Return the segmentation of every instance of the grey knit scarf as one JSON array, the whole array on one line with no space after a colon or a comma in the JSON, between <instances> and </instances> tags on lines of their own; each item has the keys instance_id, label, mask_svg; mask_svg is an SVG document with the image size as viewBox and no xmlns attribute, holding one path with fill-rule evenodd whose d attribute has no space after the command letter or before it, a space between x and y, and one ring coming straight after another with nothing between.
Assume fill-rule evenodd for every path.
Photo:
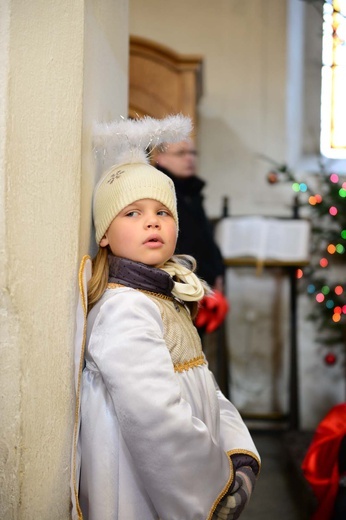
<instances>
[{"instance_id":1,"label":"grey knit scarf","mask_svg":"<svg viewBox=\"0 0 346 520\"><path fill-rule=\"evenodd\" d=\"M118 283L135 289L146 290L152 292L159 293L168 296L172 296L172 290L174 286L174 282L171 276L166 272L158 268L151 267L145 264L127 259L109 255L109 283Z\"/></svg>"}]
</instances>

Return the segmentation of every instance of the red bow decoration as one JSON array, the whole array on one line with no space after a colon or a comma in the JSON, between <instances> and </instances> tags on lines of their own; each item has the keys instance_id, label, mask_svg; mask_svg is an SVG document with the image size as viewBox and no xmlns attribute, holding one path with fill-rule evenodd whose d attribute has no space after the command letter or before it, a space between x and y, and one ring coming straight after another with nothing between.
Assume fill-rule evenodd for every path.
<instances>
[{"instance_id":1,"label":"red bow decoration","mask_svg":"<svg viewBox=\"0 0 346 520\"><path fill-rule=\"evenodd\" d=\"M205 328L205 333L210 333L216 330L223 322L229 309L229 304L227 300L223 294L220 291L215 290L210 294L205 296L200 302L199 307L198 313L195 320L195 324L197 328Z\"/></svg>"},{"instance_id":2,"label":"red bow decoration","mask_svg":"<svg viewBox=\"0 0 346 520\"><path fill-rule=\"evenodd\" d=\"M316 430L312 441L308 449L302 464L302 469L305 477L310 484L318 500L318 506L312 517L313 520L327 520L331 518L339 484L338 454L342 438L346 433L346 403L342 403L334 406L319 424Z\"/></svg>"}]
</instances>

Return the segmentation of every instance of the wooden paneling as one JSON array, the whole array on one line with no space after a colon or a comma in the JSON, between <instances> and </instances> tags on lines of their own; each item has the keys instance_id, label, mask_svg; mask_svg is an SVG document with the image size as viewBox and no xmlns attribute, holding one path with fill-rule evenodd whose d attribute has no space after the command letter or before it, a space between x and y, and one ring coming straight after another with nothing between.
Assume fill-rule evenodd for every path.
<instances>
[{"instance_id":1,"label":"wooden paneling","mask_svg":"<svg viewBox=\"0 0 346 520\"><path fill-rule=\"evenodd\" d=\"M197 105L202 92L202 70L203 60L201 56L191 55L181 55L164 46L142 38L131 36L130 41L129 88L129 117L141 117L145 115L161 118L171 114L180 113L191 116L195 130L197 127Z\"/></svg>"}]
</instances>

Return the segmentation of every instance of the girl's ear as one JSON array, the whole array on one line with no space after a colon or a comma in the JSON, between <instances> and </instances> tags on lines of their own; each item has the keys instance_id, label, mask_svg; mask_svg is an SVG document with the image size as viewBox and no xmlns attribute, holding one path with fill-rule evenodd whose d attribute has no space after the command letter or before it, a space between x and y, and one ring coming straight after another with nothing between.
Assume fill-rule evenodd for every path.
<instances>
[{"instance_id":1,"label":"girl's ear","mask_svg":"<svg viewBox=\"0 0 346 520\"><path fill-rule=\"evenodd\" d=\"M102 247L105 247L109 245L109 243L108 239L106 235L104 235L101 240L99 245Z\"/></svg>"}]
</instances>

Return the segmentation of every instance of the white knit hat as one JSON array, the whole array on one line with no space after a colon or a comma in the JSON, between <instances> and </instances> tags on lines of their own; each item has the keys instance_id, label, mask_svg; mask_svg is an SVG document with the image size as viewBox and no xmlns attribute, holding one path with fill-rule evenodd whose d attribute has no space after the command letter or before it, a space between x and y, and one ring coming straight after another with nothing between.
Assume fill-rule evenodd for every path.
<instances>
[{"instance_id":1,"label":"white knit hat","mask_svg":"<svg viewBox=\"0 0 346 520\"><path fill-rule=\"evenodd\" d=\"M134 164L124 164L112 167L102 179L95 189L93 210L96 235L96 240L98 245L113 220L123 208L138 200L147 198L157 200L169 209L178 227L178 219L174 184L170 178L149 164L141 163Z\"/></svg>"},{"instance_id":2,"label":"white knit hat","mask_svg":"<svg viewBox=\"0 0 346 520\"><path fill-rule=\"evenodd\" d=\"M112 164L101 178L94 189L93 212L96 242L99 243L113 220L123 208L138 200L149 198L159 201L169 209L178 227L178 218L174 185L169 177L149 164L146 150L164 142L178 142L187 138L191 130L191 119L178 115L159 120L147 117L140 120L126 120L106 125L100 125L96 131L95 146L97 153L101 152L101 157L104 164Z\"/></svg>"}]
</instances>

